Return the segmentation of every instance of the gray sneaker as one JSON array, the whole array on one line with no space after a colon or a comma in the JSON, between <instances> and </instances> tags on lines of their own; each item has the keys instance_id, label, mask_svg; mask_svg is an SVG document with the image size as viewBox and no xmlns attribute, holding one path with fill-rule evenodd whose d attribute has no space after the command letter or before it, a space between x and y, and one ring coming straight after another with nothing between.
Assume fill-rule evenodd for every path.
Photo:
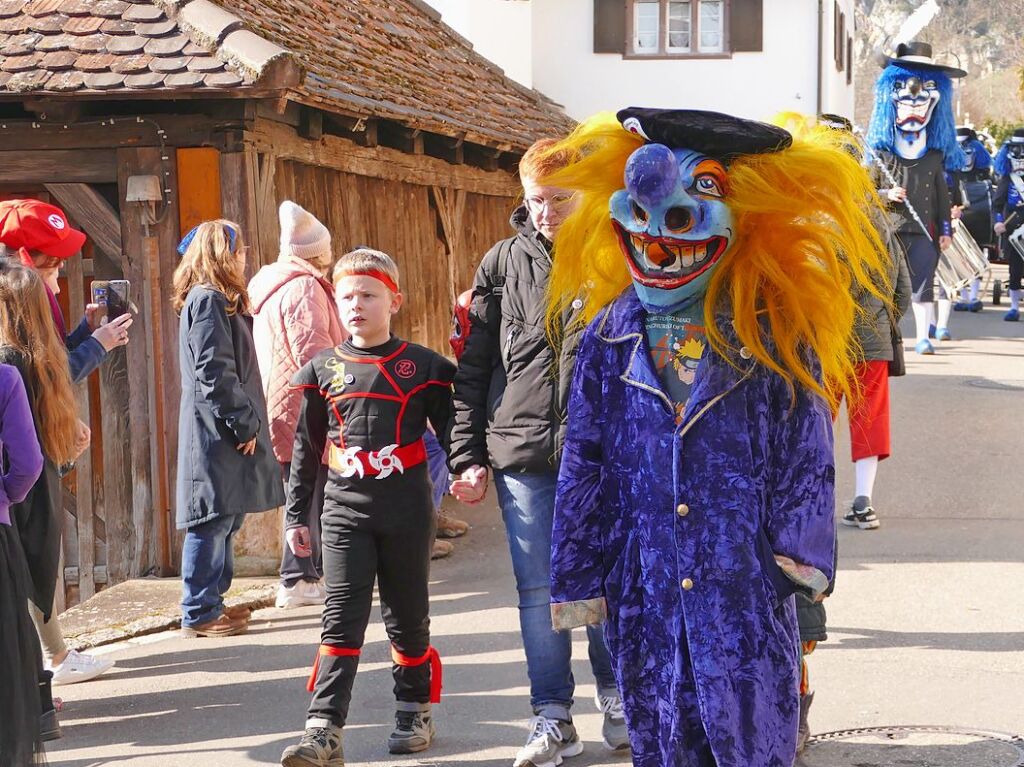
<instances>
[{"instance_id":1,"label":"gray sneaker","mask_svg":"<svg viewBox=\"0 0 1024 767\"><path fill-rule=\"evenodd\" d=\"M396 722L395 728L388 738L388 749L391 754L408 754L421 752L430 747L435 731L429 704L425 704L421 710L404 710L400 707L395 716ZM421 703L412 705L420 707Z\"/></svg>"},{"instance_id":2,"label":"gray sneaker","mask_svg":"<svg viewBox=\"0 0 1024 767\"><path fill-rule=\"evenodd\" d=\"M342 730L338 727L312 727L306 729L298 744L287 747L282 754L281 761L282 767L344 767L345 763L342 747Z\"/></svg>"},{"instance_id":3,"label":"gray sneaker","mask_svg":"<svg viewBox=\"0 0 1024 767\"><path fill-rule=\"evenodd\" d=\"M624 751L630 749L630 743L624 715L621 697L617 694L609 695L604 695L599 692L595 699L596 705L603 714L602 734L605 748L614 752Z\"/></svg>"},{"instance_id":4,"label":"gray sneaker","mask_svg":"<svg viewBox=\"0 0 1024 767\"><path fill-rule=\"evenodd\" d=\"M530 722L531 733L525 746L517 753L513 767L557 767L562 764L564 758L579 755L583 750L583 745L574 726L571 722L536 715Z\"/></svg>"}]
</instances>

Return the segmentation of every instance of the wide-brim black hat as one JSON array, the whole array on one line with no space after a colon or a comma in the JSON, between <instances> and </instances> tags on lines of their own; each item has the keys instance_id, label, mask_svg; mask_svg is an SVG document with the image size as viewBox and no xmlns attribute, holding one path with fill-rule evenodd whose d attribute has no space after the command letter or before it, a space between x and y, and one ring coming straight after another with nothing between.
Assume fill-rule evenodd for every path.
<instances>
[{"instance_id":1,"label":"wide-brim black hat","mask_svg":"<svg viewBox=\"0 0 1024 767\"><path fill-rule=\"evenodd\" d=\"M898 45L894 56L885 56L883 67L894 64L910 69L920 69L943 72L952 78L962 78L968 74L965 70L955 67L934 63L932 47L929 43L921 42L911 42Z\"/></svg>"},{"instance_id":2,"label":"wide-brim black hat","mask_svg":"<svg viewBox=\"0 0 1024 767\"><path fill-rule=\"evenodd\" d=\"M744 155L761 154L784 150L793 144L791 133L779 127L716 112L697 110L678 110L631 107L618 112L616 116L625 129L640 136L649 142L663 144L671 148L687 148L719 160L730 160Z\"/></svg>"},{"instance_id":3,"label":"wide-brim black hat","mask_svg":"<svg viewBox=\"0 0 1024 767\"><path fill-rule=\"evenodd\" d=\"M956 132L958 140L969 141L978 139L978 135L974 129L966 127L958 127Z\"/></svg>"}]
</instances>

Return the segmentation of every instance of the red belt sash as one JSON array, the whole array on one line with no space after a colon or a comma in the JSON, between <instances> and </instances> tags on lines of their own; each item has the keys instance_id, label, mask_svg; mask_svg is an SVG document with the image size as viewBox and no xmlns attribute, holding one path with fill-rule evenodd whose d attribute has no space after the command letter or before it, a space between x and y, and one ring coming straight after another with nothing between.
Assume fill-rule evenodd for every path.
<instances>
[{"instance_id":1,"label":"red belt sash","mask_svg":"<svg viewBox=\"0 0 1024 767\"><path fill-rule=\"evenodd\" d=\"M396 447L389 453L385 453L387 448L377 451L373 451L361 449L354 453L348 453L343 449L332 443L329 447L329 467L344 475L347 469L351 475L351 463L353 459L361 464L363 472L360 476L374 477L383 474L402 473L407 469L422 463L427 459L424 441L420 439L413 443ZM387 465L394 466L390 472L386 470Z\"/></svg>"}]
</instances>

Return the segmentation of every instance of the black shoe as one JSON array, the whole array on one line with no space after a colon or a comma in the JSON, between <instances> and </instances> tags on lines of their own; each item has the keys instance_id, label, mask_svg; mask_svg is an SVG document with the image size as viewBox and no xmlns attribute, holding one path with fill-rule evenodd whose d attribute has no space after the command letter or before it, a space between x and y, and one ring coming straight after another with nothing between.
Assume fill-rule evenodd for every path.
<instances>
[{"instance_id":1,"label":"black shoe","mask_svg":"<svg viewBox=\"0 0 1024 767\"><path fill-rule=\"evenodd\" d=\"M418 711L398 710L395 715L396 726L388 739L388 749L391 754L407 754L420 752L426 750L430 746L435 733L429 706L425 705L426 710Z\"/></svg>"},{"instance_id":2,"label":"black shoe","mask_svg":"<svg viewBox=\"0 0 1024 767\"><path fill-rule=\"evenodd\" d=\"M306 729L298 744L285 748L281 758L281 766L286 767L341 767L345 765L342 746L342 730L338 727L312 727Z\"/></svg>"},{"instance_id":3,"label":"black shoe","mask_svg":"<svg viewBox=\"0 0 1024 767\"><path fill-rule=\"evenodd\" d=\"M880 527L880 523L874 509L870 504L870 498L863 496L858 496L853 502L849 511L843 516L842 521L844 525L858 527L864 530L876 529Z\"/></svg>"},{"instance_id":4,"label":"black shoe","mask_svg":"<svg viewBox=\"0 0 1024 767\"><path fill-rule=\"evenodd\" d=\"M45 742L51 741L63 738L56 711L52 709L42 714L40 718L40 741Z\"/></svg>"},{"instance_id":5,"label":"black shoe","mask_svg":"<svg viewBox=\"0 0 1024 767\"><path fill-rule=\"evenodd\" d=\"M797 744L797 754L802 753L811 734L808 721L808 713L814 698L814 693L812 691L806 695L802 696L800 700L800 714Z\"/></svg>"}]
</instances>

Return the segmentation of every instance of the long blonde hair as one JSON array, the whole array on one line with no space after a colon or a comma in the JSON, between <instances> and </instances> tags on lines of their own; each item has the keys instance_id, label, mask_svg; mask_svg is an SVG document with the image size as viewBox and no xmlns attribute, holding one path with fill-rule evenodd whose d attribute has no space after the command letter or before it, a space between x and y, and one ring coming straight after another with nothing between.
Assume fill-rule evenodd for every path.
<instances>
[{"instance_id":1,"label":"long blonde hair","mask_svg":"<svg viewBox=\"0 0 1024 767\"><path fill-rule=\"evenodd\" d=\"M738 158L729 165L729 203L735 222L735 242L710 279L705 302L707 334L712 347L728 358L731 345L716 322L716 313L723 307L730 309L740 344L749 348L756 360L783 377L791 387L798 384L826 397L833 404L850 392L859 351L851 334L858 308L851 291L858 284L883 301L888 290L889 255L872 224L872 213L882 206L869 176L848 151L840 132L821 127L796 137L792 146L784 151ZM545 178L543 183L574 190L582 200L558 232L549 287L548 329L585 287L583 321L589 321L631 283L626 262L609 219L609 197L623 186L625 162L644 140L623 129L613 114L601 114L587 120L553 149L574 153L580 160ZM809 346L822 367L822 381L800 350ZM770 348L761 330L766 327L773 343Z\"/></svg>"},{"instance_id":2,"label":"long blonde hair","mask_svg":"<svg viewBox=\"0 0 1024 767\"><path fill-rule=\"evenodd\" d=\"M8 347L19 353L24 360L43 451L49 459L58 464L70 462L76 457L77 410L66 350L56 331L48 297L42 279L33 269L7 261L0 261L0 345Z\"/></svg>"},{"instance_id":3,"label":"long blonde hair","mask_svg":"<svg viewBox=\"0 0 1024 767\"><path fill-rule=\"evenodd\" d=\"M200 224L173 276L173 292L171 303L176 313L180 314L189 291L196 285L207 285L222 293L227 299L229 316L236 313L251 314L251 307L244 276L237 267L236 256L238 250L245 247L239 225L228 220L218 219ZM230 234L234 234L234 248Z\"/></svg>"}]
</instances>

